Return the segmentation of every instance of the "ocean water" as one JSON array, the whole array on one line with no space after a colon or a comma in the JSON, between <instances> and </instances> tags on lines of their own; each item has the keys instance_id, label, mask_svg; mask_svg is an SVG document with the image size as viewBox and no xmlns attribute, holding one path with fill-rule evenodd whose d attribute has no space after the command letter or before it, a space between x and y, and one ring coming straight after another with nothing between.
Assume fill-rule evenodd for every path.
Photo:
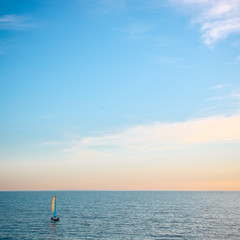
<instances>
[{"instance_id":1,"label":"ocean water","mask_svg":"<svg viewBox=\"0 0 240 240\"><path fill-rule=\"evenodd\" d=\"M124 192L106 191L59 191L55 192L0 192L0 239L125 239L123 240L132 239L195 239L199 240L204 239L232 239L240 239L240 192L172 192L164 191L154 192L128 191ZM57 214L60 218L60 222L51 222L51 201L54 194L56 194L57 202Z\"/></svg>"}]
</instances>

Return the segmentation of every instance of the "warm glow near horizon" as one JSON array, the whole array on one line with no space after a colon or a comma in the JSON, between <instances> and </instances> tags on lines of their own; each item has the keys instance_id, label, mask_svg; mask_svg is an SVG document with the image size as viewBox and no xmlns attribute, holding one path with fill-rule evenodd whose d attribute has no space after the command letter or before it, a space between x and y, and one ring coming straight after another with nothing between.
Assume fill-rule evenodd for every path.
<instances>
[{"instance_id":1,"label":"warm glow near horizon","mask_svg":"<svg viewBox=\"0 0 240 240\"><path fill-rule=\"evenodd\" d=\"M88 141L82 140L73 143L67 152L64 146L60 158L48 160L41 159L21 160L11 160L1 163L0 178L0 190L115 190L205 190L240 191L240 177L239 173L240 163L238 158L240 150L232 146L238 139L240 135L237 126L239 115L231 117L220 117L190 121L183 123L176 123L159 125L155 123L151 126L145 126L124 130L111 136L95 137ZM152 149L151 146L163 145L166 138L167 148ZM189 136L195 136L195 140L188 141ZM198 141L196 132L201 133ZM108 147L111 143L115 148ZM211 125L209 131L207 125Z\"/></svg>"},{"instance_id":2,"label":"warm glow near horizon","mask_svg":"<svg viewBox=\"0 0 240 240\"><path fill-rule=\"evenodd\" d=\"M238 0L228 1L163 0L147 1L106 0L78 1L20 1L13 0L0 3L0 191L23 190L199 190L240 191L240 43L239 39L240 27L240 5Z\"/></svg>"}]
</instances>

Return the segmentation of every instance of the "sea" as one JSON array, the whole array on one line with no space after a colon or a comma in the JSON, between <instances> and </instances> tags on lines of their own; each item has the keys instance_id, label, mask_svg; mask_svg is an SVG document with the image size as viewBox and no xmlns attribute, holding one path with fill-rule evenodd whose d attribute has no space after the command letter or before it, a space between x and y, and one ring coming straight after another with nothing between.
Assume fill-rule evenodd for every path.
<instances>
[{"instance_id":1,"label":"sea","mask_svg":"<svg viewBox=\"0 0 240 240\"><path fill-rule=\"evenodd\" d=\"M58 191L54 192L48 191L40 191L18 192L13 192L0 192L0 239L121 239L125 240L130 239L142 240L153 239L194 239L198 240L205 239L240 240L240 192L211 192L167 191ZM51 202L54 195L56 195L57 216L60 218L60 222L51 222Z\"/></svg>"}]
</instances>

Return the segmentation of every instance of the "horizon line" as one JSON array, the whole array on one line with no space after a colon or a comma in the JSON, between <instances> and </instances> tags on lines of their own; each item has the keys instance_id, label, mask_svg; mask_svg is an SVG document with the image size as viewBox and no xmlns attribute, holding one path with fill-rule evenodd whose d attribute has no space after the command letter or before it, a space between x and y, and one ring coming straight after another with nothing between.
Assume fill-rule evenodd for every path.
<instances>
[{"instance_id":1,"label":"horizon line","mask_svg":"<svg viewBox=\"0 0 240 240\"><path fill-rule=\"evenodd\" d=\"M240 190L111 190L103 189L99 190L89 189L59 189L57 190L0 190L0 192L55 192L53 191L60 192L68 192L72 191L77 192L77 191L82 192L240 192Z\"/></svg>"}]
</instances>

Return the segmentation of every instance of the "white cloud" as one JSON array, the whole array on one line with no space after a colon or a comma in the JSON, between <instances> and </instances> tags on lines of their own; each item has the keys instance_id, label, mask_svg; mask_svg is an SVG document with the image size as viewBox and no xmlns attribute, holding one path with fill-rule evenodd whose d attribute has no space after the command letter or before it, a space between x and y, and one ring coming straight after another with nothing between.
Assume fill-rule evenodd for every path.
<instances>
[{"instance_id":1,"label":"white cloud","mask_svg":"<svg viewBox=\"0 0 240 240\"><path fill-rule=\"evenodd\" d=\"M30 23L28 17L24 15L20 15L11 14L7 15L0 16L0 29L7 30L24 30L33 27L33 24Z\"/></svg>"},{"instance_id":2,"label":"white cloud","mask_svg":"<svg viewBox=\"0 0 240 240\"><path fill-rule=\"evenodd\" d=\"M219 89L224 87L224 85L223 84L219 84L219 85L214 86L213 89Z\"/></svg>"},{"instance_id":3,"label":"white cloud","mask_svg":"<svg viewBox=\"0 0 240 240\"><path fill-rule=\"evenodd\" d=\"M227 98L228 97L230 96L227 95L223 95L225 96L215 96L208 99L208 100L213 101L223 100Z\"/></svg>"},{"instance_id":4,"label":"white cloud","mask_svg":"<svg viewBox=\"0 0 240 240\"><path fill-rule=\"evenodd\" d=\"M86 150L91 150L95 152L117 151L120 155L124 152L136 152L134 153L153 152L180 149L184 149L193 144L198 144L215 143L229 141L240 141L240 130L239 126L240 120L240 114L228 117L224 116L217 116L186 121L187 122L167 123L161 123L157 122L149 125L141 125L125 129L114 134L106 136L86 137L74 143L68 150L74 152L86 152Z\"/></svg>"},{"instance_id":5,"label":"white cloud","mask_svg":"<svg viewBox=\"0 0 240 240\"><path fill-rule=\"evenodd\" d=\"M202 37L205 44L210 46L219 40L227 38L230 35L236 33L240 33L240 0L168 0L181 5L185 7L191 7L193 10L194 16L192 20L193 23L197 23L201 24Z\"/></svg>"},{"instance_id":6,"label":"white cloud","mask_svg":"<svg viewBox=\"0 0 240 240\"><path fill-rule=\"evenodd\" d=\"M201 30L202 30L203 34L204 43L208 45L210 45L217 41L218 40L226 38L226 37L232 33L235 33L240 32L240 18L230 18L232 19L216 20L217 21L203 23Z\"/></svg>"}]
</instances>

